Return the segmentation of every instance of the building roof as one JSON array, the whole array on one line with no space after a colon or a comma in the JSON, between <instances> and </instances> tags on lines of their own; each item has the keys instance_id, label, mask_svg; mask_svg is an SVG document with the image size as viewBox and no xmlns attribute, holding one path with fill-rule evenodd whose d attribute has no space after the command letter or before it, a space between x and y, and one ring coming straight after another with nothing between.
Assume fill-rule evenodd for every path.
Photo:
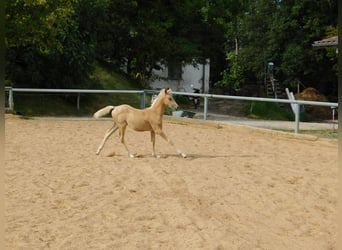
<instances>
[{"instance_id":1,"label":"building roof","mask_svg":"<svg viewBox=\"0 0 342 250\"><path fill-rule=\"evenodd\" d=\"M311 45L314 47L326 47L337 46L338 44L338 36L334 36L332 37L316 41L315 40L313 44Z\"/></svg>"}]
</instances>

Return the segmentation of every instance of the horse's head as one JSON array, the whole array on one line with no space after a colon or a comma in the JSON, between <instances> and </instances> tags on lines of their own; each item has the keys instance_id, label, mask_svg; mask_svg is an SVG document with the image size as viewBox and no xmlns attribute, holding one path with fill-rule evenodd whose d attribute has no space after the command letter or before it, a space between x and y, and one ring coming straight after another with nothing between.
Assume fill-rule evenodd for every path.
<instances>
[{"instance_id":1,"label":"horse's head","mask_svg":"<svg viewBox=\"0 0 342 250\"><path fill-rule=\"evenodd\" d=\"M162 90L161 93L163 96L163 103L170 108L175 109L175 111L178 107L178 105L174 99L172 94L172 90L170 88L166 88Z\"/></svg>"}]
</instances>

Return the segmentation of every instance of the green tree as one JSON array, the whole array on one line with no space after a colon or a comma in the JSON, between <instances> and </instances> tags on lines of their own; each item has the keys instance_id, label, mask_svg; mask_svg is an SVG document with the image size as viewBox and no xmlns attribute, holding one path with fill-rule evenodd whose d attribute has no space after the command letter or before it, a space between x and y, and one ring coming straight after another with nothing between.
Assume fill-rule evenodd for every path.
<instances>
[{"instance_id":1,"label":"green tree","mask_svg":"<svg viewBox=\"0 0 342 250\"><path fill-rule=\"evenodd\" d=\"M7 61L6 70L6 78L16 86L39 87L61 87L59 88L82 87L88 81L92 68L92 63L94 58L95 52L96 41L94 33L94 26L87 25L86 20L91 20L96 21L101 14L102 4L107 1L85 0L59 0L55 1L33 0L18 0L16 1L8 1L6 7L6 47L7 51L6 56Z\"/></svg>"},{"instance_id":2,"label":"green tree","mask_svg":"<svg viewBox=\"0 0 342 250\"><path fill-rule=\"evenodd\" d=\"M204 36L203 25L203 19L200 11L202 6L202 1L168 1L164 0L154 1L134 1L112 0L107 11L106 19L100 29L99 35L98 57L108 61L119 67L126 67L129 74L133 76L139 76L143 82L151 76L152 69L157 67L157 63L166 60L190 61L194 58L203 58L202 45Z\"/></svg>"},{"instance_id":3,"label":"green tree","mask_svg":"<svg viewBox=\"0 0 342 250\"><path fill-rule=\"evenodd\" d=\"M245 22L244 33L247 37L243 58L244 64L249 72L253 72L256 81L262 82L264 77L266 65L270 61L275 62L275 75L285 86L290 87L296 82L300 82L305 86L313 86L324 92L327 86L334 86L338 80L333 75L332 70L334 62L329 61L323 50L314 50L311 45L313 41L322 39L325 35L326 27L330 25L337 26L337 1L313 1L307 0L297 1L293 0L275 1L264 0L254 2L254 12L246 16Z\"/></svg>"},{"instance_id":4,"label":"green tree","mask_svg":"<svg viewBox=\"0 0 342 250\"><path fill-rule=\"evenodd\" d=\"M144 85L159 61L188 61L210 58L212 81L232 88L241 87L256 83L263 84L268 62L272 61L275 65L275 77L286 85L292 87L294 82L301 82L303 86L313 86L326 93L337 93L337 58L332 49L313 50L311 44L315 41L337 33L337 0L312 1L308 0L149 0L60 0L53 1L40 0L7 0L6 11L6 78L17 86L50 87L84 87L88 86L94 60L103 60L112 64L117 70L125 66L132 77L139 77Z\"/></svg>"},{"instance_id":5,"label":"green tree","mask_svg":"<svg viewBox=\"0 0 342 250\"><path fill-rule=\"evenodd\" d=\"M311 45L314 41L327 37L327 28L334 31L337 24L337 1L284 0L280 1L268 0L261 0L255 1L249 0L247 1L238 1L228 4L218 2L212 7L217 21L224 27L226 39L225 53L229 55L233 50L237 54L236 61L229 60L223 75L222 82L227 84L234 79L234 68L239 68L242 73L241 77L246 85L255 83L262 84L267 73L267 64L271 61L275 63L275 77L286 86L290 87L297 82L301 82L303 86L313 86L324 92L334 92L337 86L336 70L337 60L328 50L314 50Z\"/></svg>"},{"instance_id":6,"label":"green tree","mask_svg":"<svg viewBox=\"0 0 342 250\"><path fill-rule=\"evenodd\" d=\"M328 62L323 50L319 51L313 49L311 45L315 40L319 40L325 37L325 32L327 25L337 25L337 1L313 1L305 0L303 1L281 1L279 5L279 11L274 24L274 33L270 35L275 44L278 44L279 51L273 51L273 55L278 62L279 67L277 71L284 83L289 85L298 80L307 86L314 86L324 91L323 85L318 81L327 81L321 76L331 77L331 64Z\"/></svg>"}]
</instances>

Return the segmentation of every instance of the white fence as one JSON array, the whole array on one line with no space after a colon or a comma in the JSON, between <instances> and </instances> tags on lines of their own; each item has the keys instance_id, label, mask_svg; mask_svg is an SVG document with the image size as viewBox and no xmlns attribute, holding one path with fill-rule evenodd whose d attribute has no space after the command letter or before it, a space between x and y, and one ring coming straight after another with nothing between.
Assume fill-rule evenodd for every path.
<instances>
[{"instance_id":1,"label":"white fence","mask_svg":"<svg viewBox=\"0 0 342 250\"><path fill-rule=\"evenodd\" d=\"M185 92L173 92L174 95L192 96L196 96L200 97L204 99L204 120L206 120L208 115L208 108L209 104L208 99L213 98L235 100L252 101L256 101L269 102L291 104L295 114L295 125L294 132L298 134L300 119L299 121L300 107L302 105L306 105L321 106L330 107L334 110L338 107L338 103L328 102L306 101L302 100L265 98L255 97L235 96L223 95L205 94L201 94ZM104 94L108 93L123 94L140 94L141 96L140 108L145 108L146 104L146 95L158 93L158 90L106 90L64 89L48 89L26 88L19 88L5 87L5 89L8 93L8 104L6 108L13 111L14 103L14 93L17 92L45 93L70 93L77 94L77 107L79 110L80 104L80 94Z\"/></svg>"}]
</instances>

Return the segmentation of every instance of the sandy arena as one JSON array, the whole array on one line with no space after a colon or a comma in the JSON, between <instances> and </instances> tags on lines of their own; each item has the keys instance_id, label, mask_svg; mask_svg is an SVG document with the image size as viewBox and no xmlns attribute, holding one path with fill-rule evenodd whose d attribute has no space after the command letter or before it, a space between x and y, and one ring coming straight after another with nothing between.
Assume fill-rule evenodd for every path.
<instances>
[{"instance_id":1,"label":"sandy arena","mask_svg":"<svg viewBox=\"0 0 342 250\"><path fill-rule=\"evenodd\" d=\"M220 123L194 121L169 118L164 121L164 131L182 151L188 154L188 158L184 159L178 156L173 148L160 138L156 137L156 150L161 156L160 160L151 156L150 136L148 132L141 133L127 130L126 141L131 151L138 154L138 158L130 159L115 133L108 141L100 156L96 156L95 152L105 132L112 124L110 120L24 119L11 115L5 115L5 183L6 193L5 206L6 226L5 243L8 250L67 249L210 249L217 250L230 249L311 250L336 249L337 225L337 141L270 131Z\"/></svg>"}]
</instances>

